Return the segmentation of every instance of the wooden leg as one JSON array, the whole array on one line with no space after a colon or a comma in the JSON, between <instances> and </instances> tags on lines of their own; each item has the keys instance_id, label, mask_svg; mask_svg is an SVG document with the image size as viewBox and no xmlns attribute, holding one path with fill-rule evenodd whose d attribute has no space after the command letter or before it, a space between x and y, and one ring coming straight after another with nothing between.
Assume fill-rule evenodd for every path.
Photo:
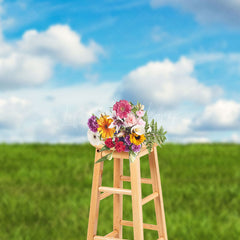
<instances>
[{"instance_id":1,"label":"wooden leg","mask_svg":"<svg viewBox=\"0 0 240 240\"><path fill-rule=\"evenodd\" d=\"M113 230L116 230L118 233L116 237L121 238L122 238L122 227L121 223L123 211L123 195L121 194L114 194L113 197ZM123 183L120 178L123 174L123 159L114 159L114 181L113 179L114 184L113 188L123 188Z\"/></svg>"},{"instance_id":2,"label":"wooden leg","mask_svg":"<svg viewBox=\"0 0 240 240\"><path fill-rule=\"evenodd\" d=\"M149 157L150 170L151 172L152 184L153 192L157 192L159 193L159 197L155 198L154 200L156 216L157 220L158 230L159 239L162 239L167 240L167 234L165 218L164 208L162 192L161 185L160 174L158 162L157 150L155 146L153 150L150 154Z\"/></svg>"},{"instance_id":3,"label":"wooden leg","mask_svg":"<svg viewBox=\"0 0 240 240\"><path fill-rule=\"evenodd\" d=\"M89 216L88 229L87 240L93 240L95 235L97 234L98 215L99 213L100 193L98 188L101 186L102 182L103 162L101 162L94 165L94 170L93 174L92 187L91 199ZM95 155L95 162L99 159L100 159L102 154L96 150Z\"/></svg>"},{"instance_id":4,"label":"wooden leg","mask_svg":"<svg viewBox=\"0 0 240 240\"><path fill-rule=\"evenodd\" d=\"M141 182L140 163L140 159L137 157L134 162L130 162L131 185L132 195L132 202L133 220L134 240L142 240L144 239L143 228L143 224L142 205L142 199Z\"/></svg>"}]
</instances>

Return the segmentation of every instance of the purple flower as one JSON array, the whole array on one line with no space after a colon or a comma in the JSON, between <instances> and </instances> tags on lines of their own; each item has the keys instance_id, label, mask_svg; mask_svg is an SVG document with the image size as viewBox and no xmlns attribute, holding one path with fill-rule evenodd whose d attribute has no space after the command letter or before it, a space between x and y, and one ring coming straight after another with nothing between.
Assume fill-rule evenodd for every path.
<instances>
[{"instance_id":1,"label":"purple flower","mask_svg":"<svg viewBox=\"0 0 240 240\"><path fill-rule=\"evenodd\" d=\"M97 132L97 130L99 126L97 122L96 116L92 115L88 120L88 125L89 129L93 132Z\"/></svg>"},{"instance_id":2,"label":"purple flower","mask_svg":"<svg viewBox=\"0 0 240 240\"><path fill-rule=\"evenodd\" d=\"M121 127L123 124L123 120L122 120L118 117L117 116L113 116L114 124L116 126Z\"/></svg>"},{"instance_id":3,"label":"purple flower","mask_svg":"<svg viewBox=\"0 0 240 240\"><path fill-rule=\"evenodd\" d=\"M141 145L134 145L133 143L132 148L132 150L135 152L139 152L141 148Z\"/></svg>"},{"instance_id":4,"label":"purple flower","mask_svg":"<svg viewBox=\"0 0 240 240\"><path fill-rule=\"evenodd\" d=\"M125 148L124 152L129 152L130 150L129 151L129 146L125 145Z\"/></svg>"},{"instance_id":5,"label":"purple flower","mask_svg":"<svg viewBox=\"0 0 240 240\"><path fill-rule=\"evenodd\" d=\"M125 138L125 142L129 147L131 144L130 139L130 135L127 135Z\"/></svg>"}]
</instances>

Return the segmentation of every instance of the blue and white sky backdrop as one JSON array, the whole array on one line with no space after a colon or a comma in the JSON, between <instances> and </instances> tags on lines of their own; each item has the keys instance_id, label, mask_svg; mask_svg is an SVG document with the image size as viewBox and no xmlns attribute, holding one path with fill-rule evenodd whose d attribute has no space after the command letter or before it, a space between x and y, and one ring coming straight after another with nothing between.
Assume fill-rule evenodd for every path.
<instances>
[{"instance_id":1,"label":"blue and white sky backdrop","mask_svg":"<svg viewBox=\"0 0 240 240\"><path fill-rule=\"evenodd\" d=\"M86 140L86 122L92 112L98 113L109 108L116 100L123 99L142 102L149 111L149 116L157 119L167 130L169 141L182 142L240 142L240 0L162 0L138 1L116 0L88 1L37 1L30 0L8 1L0 0L0 142L81 142Z\"/></svg>"}]
</instances>

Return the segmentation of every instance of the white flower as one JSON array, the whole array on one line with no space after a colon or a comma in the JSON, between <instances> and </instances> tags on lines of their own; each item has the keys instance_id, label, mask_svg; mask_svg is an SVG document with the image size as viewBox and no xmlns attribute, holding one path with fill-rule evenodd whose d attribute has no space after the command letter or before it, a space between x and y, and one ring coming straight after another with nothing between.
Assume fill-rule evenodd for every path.
<instances>
[{"instance_id":1,"label":"white flower","mask_svg":"<svg viewBox=\"0 0 240 240\"><path fill-rule=\"evenodd\" d=\"M145 127L141 125L134 125L136 126L132 127L131 132L135 132L137 135L141 135L145 134Z\"/></svg>"},{"instance_id":2,"label":"white flower","mask_svg":"<svg viewBox=\"0 0 240 240\"><path fill-rule=\"evenodd\" d=\"M100 135L99 132L93 132L89 129L87 134L89 142L90 142L90 144L95 146L100 145L103 143L100 139Z\"/></svg>"},{"instance_id":3,"label":"white flower","mask_svg":"<svg viewBox=\"0 0 240 240\"><path fill-rule=\"evenodd\" d=\"M106 159L110 161L111 159L112 161L113 154L114 153L111 153L106 156L108 158Z\"/></svg>"},{"instance_id":4,"label":"white flower","mask_svg":"<svg viewBox=\"0 0 240 240\"><path fill-rule=\"evenodd\" d=\"M152 127L151 129L150 125L147 131L148 133L152 131Z\"/></svg>"}]
</instances>

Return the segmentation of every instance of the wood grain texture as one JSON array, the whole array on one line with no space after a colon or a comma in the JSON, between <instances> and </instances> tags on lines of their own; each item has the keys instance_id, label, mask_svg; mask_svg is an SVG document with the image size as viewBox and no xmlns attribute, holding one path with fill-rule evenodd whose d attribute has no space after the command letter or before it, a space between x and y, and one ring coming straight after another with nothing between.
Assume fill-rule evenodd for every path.
<instances>
[{"instance_id":1,"label":"wood grain texture","mask_svg":"<svg viewBox=\"0 0 240 240\"><path fill-rule=\"evenodd\" d=\"M143 240L144 238L143 227L143 223L142 204L142 197L141 182L140 163L140 159L137 157L134 162L130 162L130 171L131 179L132 199L132 206L133 218L133 222L134 240Z\"/></svg>"},{"instance_id":2,"label":"wood grain texture","mask_svg":"<svg viewBox=\"0 0 240 240\"><path fill-rule=\"evenodd\" d=\"M118 233L116 237L121 238L122 238L122 226L120 223L121 219L122 221L123 209L123 195L121 194L114 194L113 197L113 230L116 230ZM114 188L123 188L123 183L121 179L121 177L123 174L123 159L114 159L114 167L113 184Z\"/></svg>"},{"instance_id":3,"label":"wood grain texture","mask_svg":"<svg viewBox=\"0 0 240 240\"><path fill-rule=\"evenodd\" d=\"M94 165L91 200L89 216L88 231L87 240L105 240L109 239L116 240L123 240L122 231L122 226L128 226L133 227L134 236L134 240L144 240L144 229L154 230L158 231L159 240L167 240L167 233L163 201L161 185L160 175L156 145L155 144L149 156L149 161L151 176L151 178L141 178L140 163L140 156L148 154L147 148L143 148L137 157L134 162L129 162L130 166L130 176L123 176L123 159L128 158L128 153L119 153L115 152L114 164L113 187L109 187L101 186L102 182L103 162L98 163ZM99 206L99 201L113 194L113 231L105 236L97 236L97 229ZM157 225L143 223L143 219L142 206L153 199L154 201L157 223ZM133 221L127 221L122 219L123 215L123 195L132 195L132 207ZM152 184L153 193L143 199L142 198L142 194L141 183ZM108 150L101 153L96 148L95 158L95 162L104 155L108 154ZM123 189L123 181L131 182L131 189Z\"/></svg>"},{"instance_id":4,"label":"wood grain texture","mask_svg":"<svg viewBox=\"0 0 240 240\"><path fill-rule=\"evenodd\" d=\"M104 192L114 194L130 195L132 195L132 191L129 189L117 188L109 187L101 186L103 187L99 187L99 191L102 192Z\"/></svg>"},{"instance_id":5,"label":"wood grain texture","mask_svg":"<svg viewBox=\"0 0 240 240\"><path fill-rule=\"evenodd\" d=\"M99 162L101 163L94 164L94 167L92 185L91 200L90 207L89 218L88 227L87 240L93 240L95 235L97 234L98 217L99 211L100 196L99 187L100 187L102 183L103 163L104 162ZM102 154L100 153L96 150L95 155L95 162L102 157Z\"/></svg>"},{"instance_id":6,"label":"wood grain texture","mask_svg":"<svg viewBox=\"0 0 240 240\"><path fill-rule=\"evenodd\" d=\"M155 146L153 150L149 155L149 159L150 169L152 181L152 186L153 192L158 192L159 194L160 195L156 198L154 200L155 209L157 222L158 228L158 234L160 239L162 238L165 240L167 240L167 232L165 218L164 208L162 192L161 184L159 167L158 163L158 159L157 150Z\"/></svg>"}]
</instances>

